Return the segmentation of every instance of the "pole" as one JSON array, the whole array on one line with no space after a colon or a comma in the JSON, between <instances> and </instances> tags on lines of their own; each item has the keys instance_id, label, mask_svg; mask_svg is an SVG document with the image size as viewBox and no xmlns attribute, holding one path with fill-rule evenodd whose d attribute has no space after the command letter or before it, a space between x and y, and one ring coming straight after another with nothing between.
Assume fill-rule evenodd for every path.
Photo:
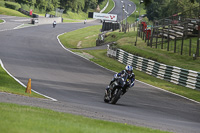
<instances>
[{"instance_id":1,"label":"pole","mask_svg":"<svg viewBox=\"0 0 200 133\"><path fill-rule=\"evenodd\" d=\"M136 36L135 47L137 45L137 41L138 31L138 25L137 27L137 32Z\"/></svg>"}]
</instances>

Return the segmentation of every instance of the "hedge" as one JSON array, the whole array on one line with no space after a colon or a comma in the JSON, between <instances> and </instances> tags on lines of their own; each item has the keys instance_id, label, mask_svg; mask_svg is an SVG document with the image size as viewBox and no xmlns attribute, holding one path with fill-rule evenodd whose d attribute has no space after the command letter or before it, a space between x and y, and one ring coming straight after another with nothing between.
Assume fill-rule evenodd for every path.
<instances>
[{"instance_id":1,"label":"hedge","mask_svg":"<svg viewBox=\"0 0 200 133\"><path fill-rule=\"evenodd\" d=\"M17 3L11 2L5 2L5 7L8 8L12 9L17 10L22 7L21 6L21 5Z\"/></svg>"}]
</instances>

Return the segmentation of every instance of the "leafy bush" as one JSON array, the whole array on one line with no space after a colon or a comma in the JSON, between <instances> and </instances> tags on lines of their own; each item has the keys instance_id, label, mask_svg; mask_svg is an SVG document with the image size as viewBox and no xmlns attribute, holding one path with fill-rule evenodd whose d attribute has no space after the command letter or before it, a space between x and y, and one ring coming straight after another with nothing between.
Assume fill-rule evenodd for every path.
<instances>
[{"instance_id":1,"label":"leafy bush","mask_svg":"<svg viewBox=\"0 0 200 133\"><path fill-rule=\"evenodd\" d=\"M21 6L21 5L17 3L11 2L5 2L5 7L8 8L12 9L17 10L22 7Z\"/></svg>"},{"instance_id":2,"label":"leafy bush","mask_svg":"<svg viewBox=\"0 0 200 133\"><path fill-rule=\"evenodd\" d=\"M26 4L21 4L21 8L25 10L29 11L29 6Z\"/></svg>"}]
</instances>

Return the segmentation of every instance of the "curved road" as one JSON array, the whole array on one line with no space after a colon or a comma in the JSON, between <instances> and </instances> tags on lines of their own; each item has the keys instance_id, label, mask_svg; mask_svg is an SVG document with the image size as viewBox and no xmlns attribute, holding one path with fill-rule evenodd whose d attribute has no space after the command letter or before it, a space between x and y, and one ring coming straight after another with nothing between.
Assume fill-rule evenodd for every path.
<instances>
[{"instance_id":1,"label":"curved road","mask_svg":"<svg viewBox=\"0 0 200 133\"><path fill-rule=\"evenodd\" d=\"M122 8L124 4L125 10L129 13L128 16L130 16L136 9L136 5L132 2L128 0L123 0L123 3L121 2L122 0L113 0L115 3L115 8L109 13L112 14L117 14L118 18L117 19L118 22L122 21L123 18L124 20L127 16L126 13L123 13L123 8ZM128 6L130 3L131 7Z\"/></svg>"},{"instance_id":2,"label":"curved road","mask_svg":"<svg viewBox=\"0 0 200 133\"><path fill-rule=\"evenodd\" d=\"M0 93L0 101L3 102L10 100L16 103L23 102L21 103L50 108L64 112L68 111L73 113L77 112L84 115L100 119L123 122L136 125L149 127L164 130L183 133L199 133L200 129L200 104L191 101L150 86L137 81L135 86L119 100L117 105L104 104L103 100L104 90L112 78L114 72L109 71L62 48L57 39L57 35L65 32L69 32L87 26L95 25L98 23L92 22L85 25L82 23L74 23L58 24L56 28L52 28L52 25L42 25L14 30L10 30L11 26L6 27L8 23L14 23L9 18L5 18L7 23L1 24L0 28L5 30L0 30L0 58L4 64L5 68L15 77L25 84L27 84L29 78L32 78L32 89L58 100L57 102L42 100L38 99L23 101L27 97L20 97L18 100L14 99L18 96ZM14 22L20 25L19 21ZM111 12L114 13L115 9ZM10 96L12 98L6 98Z\"/></svg>"}]
</instances>

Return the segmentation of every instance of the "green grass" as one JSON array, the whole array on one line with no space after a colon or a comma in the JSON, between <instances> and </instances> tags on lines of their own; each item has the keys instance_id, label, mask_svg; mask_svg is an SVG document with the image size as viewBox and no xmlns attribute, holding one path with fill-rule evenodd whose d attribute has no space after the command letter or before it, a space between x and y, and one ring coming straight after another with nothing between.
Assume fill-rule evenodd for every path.
<instances>
[{"instance_id":1,"label":"green grass","mask_svg":"<svg viewBox=\"0 0 200 133\"><path fill-rule=\"evenodd\" d=\"M24 17L29 17L15 10L13 10L8 8L0 7L0 14L5 15L13 16Z\"/></svg>"},{"instance_id":2,"label":"green grass","mask_svg":"<svg viewBox=\"0 0 200 133\"><path fill-rule=\"evenodd\" d=\"M85 117L66 113L56 112L51 110L34 107L28 106L23 106L14 104L0 103L0 115L1 113L0 122L0 131L4 133L9 133L13 132L18 133L28 133L26 132L33 133L43 132L50 133L164 133L164 131L155 130L147 128L139 127L134 126L121 123L107 122L102 120L98 120L92 119Z\"/></svg>"},{"instance_id":3,"label":"green grass","mask_svg":"<svg viewBox=\"0 0 200 133\"><path fill-rule=\"evenodd\" d=\"M108 0L104 0L104 1L100 3L99 8L100 6L100 10L102 10L106 5Z\"/></svg>"},{"instance_id":4,"label":"green grass","mask_svg":"<svg viewBox=\"0 0 200 133\"><path fill-rule=\"evenodd\" d=\"M33 92L30 94L25 93L26 88L25 88L22 86L16 81L6 73L2 67L0 66L0 91L3 92L13 93L15 94L27 96L33 97L44 98L44 97ZM27 82L28 84L28 80L27 78Z\"/></svg>"},{"instance_id":5,"label":"green grass","mask_svg":"<svg viewBox=\"0 0 200 133\"><path fill-rule=\"evenodd\" d=\"M80 22L83 22L83 20L79 20L69 19L64 18L63 21L65 23Z\"/></svg>"},{"instance_id":6,"label":"green grass","mask_svg":"<svg viewBox=\"0 0 200 133\"><path fill-rule=\"evenodd\" d=\"M88 18L88 13L82 12L77 13L69 11L67 13L62 15L63 18L72 19L79 20L83 20Z\"/></svg>"},{"instance_id":7,"label":"green grass","mask_svg":"<svg viewBox=\"0 0 200 133\"><path fill-rule=\"evenodd\" d=\"M177 53L173 53L172 51L167 51L166 49L162 49L158 48L159 49L149 47L139 36L137 39L137 46L135 46L136 37L136 32L132 31L134 32L129 32L125 34L121 32L116 32L110 33L107 35L106 42L110 42L115 41L117 42L117 47L118 47L126 51L135 55L141 56L145 58L151 59L158 62L172 66L176 66L182 68L196 71L200 72L200 66L199 68L200 62L200 58L198 58L195 60L194 61L192 56L185 55L181 55ZM177 45L182 42L181 41L181 40L177 42ZM188 40L185 41L188 42Z\"/></svg>"},{"instance_id":8,"label":"green grass","mask_svg":"<svg viewBox=\"0 0 200 133\"><path fill-rule=\"evenodd\" d=\"M67 33L69 34L64 34L60 36L59 35L59 39L60 39L62 44L67 47L70 48L79 48L94 47L95 45L94 43L98 37L99 32L101 27L100 25L96 25L96 26L87 27L82 29L76 30L72 32ZM76 45L80 44L79 47ZM80 42L81 40L81 44Z\"/></svg>"},{"instance_id":9,"label":"green grass","mask_svg":"<svg viewBox=\"0 0 200 133\"><path fill-rule=\"evenodd\" d=\"M0 21L0 23L3 23L4 22L1 18Z\"/></svg>"},{"instance_id":10,"label":"green grass","mask_svg":"<svg viewBox=\"0 0 200 133\"><path fill-rule=\"evenodd\" d=\"M108 13L109 12L113 9L114 5L114 4L113 0L109 0L109 4L105 11L102 13Z\"/></svg>"}]
</instances>

